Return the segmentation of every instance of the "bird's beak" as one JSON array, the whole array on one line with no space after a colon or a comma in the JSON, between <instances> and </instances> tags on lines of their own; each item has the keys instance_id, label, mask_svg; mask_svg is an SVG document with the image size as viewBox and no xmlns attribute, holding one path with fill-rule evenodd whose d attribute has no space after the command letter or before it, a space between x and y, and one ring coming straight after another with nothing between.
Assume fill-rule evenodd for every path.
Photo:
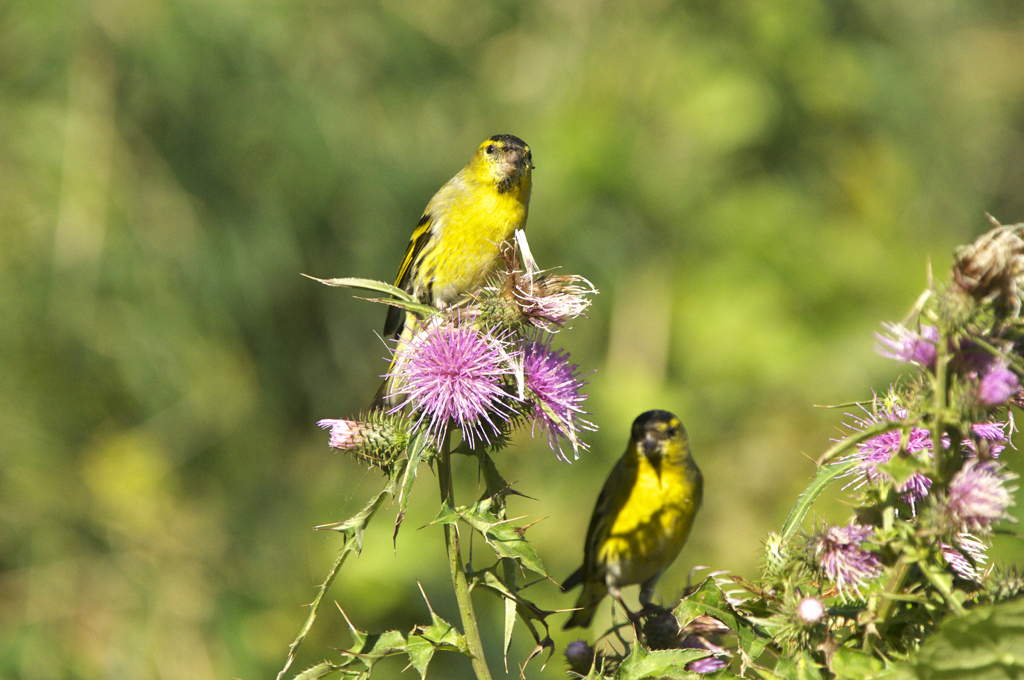
<instances>
[{"instance_id":1,"label":"bird's beak","mask_svg":"<svg viewBox=\"0 0 1024 680\"><path fill-rule=\"evenodd\" d=\"M662 457L662 452L658 440L651 437L645 437L642 443L644 454L655 468L660 470L660 461Z\"/></svg>"},{"instance_id":2,"label":"bird's beak","mask_svg":"<svg viewBox=\"0 0 1024 680\"><path fill-rule=\"evenodd\" d=\"M506 151L504 158L505 162L505 172L508 174L522 174L526 169L526 164L524 156L522 152L516 149Z\"/></svg>"}]
</instances>

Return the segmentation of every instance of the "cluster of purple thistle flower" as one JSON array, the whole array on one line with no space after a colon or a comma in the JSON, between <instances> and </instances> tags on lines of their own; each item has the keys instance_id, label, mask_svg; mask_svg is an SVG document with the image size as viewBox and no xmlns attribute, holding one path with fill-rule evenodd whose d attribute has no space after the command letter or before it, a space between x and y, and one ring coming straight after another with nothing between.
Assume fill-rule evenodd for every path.
<instances>
[{"instance_id":1,"label":"cluster of purple thistle flower","mask_svg":"<svg viewBox=\"0 0 1024 680\"><path fill-rule=\"evenodd\" d=\"M971 459L953 476L945 496L937 502L937 511L944 518L955 546L940 540L938 547L947 564L961 578L978 582L982 576L981 566L987 561L985 537L990 534L993 524L1001 520L1012 519L1007 510L1013 504L1012 493L1017 489L1008 485L1016 476L994 461ZM878 553L869 549L875 532L874 527L851 523L845 526L825 526L807 541L819 569L838 589L843 600L852 594L859 595L862 587L882 573L882 563Z\"/></svg>"},{"instance_id":2,"label":"cluster of purple thistle flower","mask_svg":"<svg viewBox=\"0 0 1024 680\"><path fill-rule=\"evenodd\" d=\"M970 428L970 436L959 443L965 460L940 498L935 499L934 515L940 518L952 543L939 541L937 545L947 564L961 578L979 582L987 558L984 537L991 533L992 525L1000 520L1013 519L1008 513L1016 488L1009 485L1016 476L995 459L1005 450L1014 429L1012 420L973 423ZM843 600L850 594L860 594L860 588L882 573L882 564L878 553L867 548L874 538L875 528L851 522L848 526L825 526L808 540L808 546L821 573L837 587ZM900 451L913 458L933 459L933 439L930 429L915 426L906 431L896 430L888 431L859 443L854 451L835 462L840 465L853 463L853 467L843 475L851 480L844 488L860 489L866 485L892 481L880 467L892 460ZM997 360L984 373L971 375L976 381L976 402L985 407L999 406L1019 397L1021 391L1018 377ZM883 355L914 363L926 368L935 364L938 333L925 326L920 333L912 333L900 327L902 340L880 337L888 349L901 348L897 354L880 348ZM885 400L875 399L873 412L863 408L864 416L854 416L850 429L863 431L880 423L905 421L909 414L894 391ZM913 519L932 488L932 479L918 471L893 488L905 504L904 519ZM943 449L949 451L951 438L945 434L940 439ZM979 458L979 449L983 450L984 460Z\"/></svg>"},{"instance_id":3,"label":"cluster of purple thistle flower","mask_svg":"<svg viewBox=\"0 0 1024 680\"><path fill-rule=\"evenodd\" d=\"M466 306L439 312L418 324L411 337L394 341L392 367L386 377L390 379L396 404L387 410L387 415L409 414L408 430L423 430L431 444L439 446L453 427L458 428L470 448L498 443L520 420L530 421L534 434L539 428L559 458L569 463L561 442L568 441L576 459L580 448L587 448L578 433L596 428L584 418L585 383L576 364L570 363L568 353L552 347L552 335L541 333L558 329L585 311L590 302L584 295L595 292L581 277L539 275L512 270L505 286L488 287ZM387 424L370 417L366 421L322 420L317 424L331 430L330 445L336 449L354 450L381 436ZM505 309L495 314L495 305Z\"/></svg>"},{"instance_id":4,"label":"cluster of purple thistle flower","mask_svg":"<svg viewBox=\"0 0 1024 680\"><path fill-rule=\"evenodd\" d=\"M978 403L985 408L1004 404L1020 392L1020 381L1017 375L1008 368L1007 358L996 358L990 353L974 347L968 340L958 348L957 357L962 365L961 369L966 379L976 386L975 393ZM901 324L883 324L888 334L876 333L876 351L883 356L929 369L934 368L938 353L939 332L937 326L923 324L918 331L909 329Z\"/></svg>"}]
</instances>

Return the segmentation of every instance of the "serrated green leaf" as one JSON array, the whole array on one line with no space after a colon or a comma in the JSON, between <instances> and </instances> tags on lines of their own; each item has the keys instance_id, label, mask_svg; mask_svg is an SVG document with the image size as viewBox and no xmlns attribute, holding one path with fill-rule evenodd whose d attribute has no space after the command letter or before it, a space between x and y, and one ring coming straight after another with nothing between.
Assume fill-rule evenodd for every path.
<instances>
[{"instance_id":1,"label":"serrated green leaf","mask_svg":"<svg viewBox=\"0 0 1024 680\"><path fill-rule=\"evenodd\" d=\"M411 664L417 671L421 678L425 678L428 666L433 656L436 649L435 645L421 636L417 635L410 635L406 648Z\"/></svg>"},{"instance_id":2,"label":"serrated green leaf","mask_svg":"<svg viewBox=\"0 0 1024 680\"><path fill-rule=\"evenodd\" d=\"M331 287L341 287L358 289L387 294L395 299L367 298L374 301L402 308L425 317L438 312L437 308L419 303L407 292L393 285L380 281L370 279L350 277L343 278L323 279L303 274L301 275L305 277Z\"/></svg>"},{"instance_id":3,"label":"serrated green leaf","mask_svg":"<svg viewBox=\"0 0 1024 680\"><path fill-rule=\"evenodd\" d=\"M910 456L902 455L895 455L887 462L877 465L876 469L884 473L890 477L898 487L906 482L916 474L927 472L931 469L931 466Z\"/></svg>"},{"instance_id":4,"label":"serrated green leaf","mask_svg":"<svg viewBox=\"0 0 1024 680\"><path fill-rule=\"evenodd\" d=\"M794 658L784 657L780 657L774 671L776 675L784 680L823 680L819 666L814 660L810 653L804 651L797 654Z\"/></svg>"},{"instance_id":5,"label":"serrated green leaf","mask_svg":"<svg viewBox=\"0 0 1024 680\"><path fill-rule=\"evenodd\" d=\"M831 657L831 669L836 676L837 680L865 680L876 677L883 669L882 661L862 651L841 646Z\"/></svg>"},{"instance_id":6,"label":"serrated green leaf","mask_svg":"<svg viewBox=\"0 0 1024 680\"><path fill-rule=\"evenodd\" d=\"M411 294L404 290L393 285L380 281L369 279L354 277L323 279L303 274L301 275L305 277L331 287L340 287L353 288L389 294L400 300L407 302L416 302L416 300Z\"/></svg>"},{"instance_id":7,"label":"serrated green leaf","mask_svg":"<svg viewBox=\"0 0 1024 680\"><path fill-rule=\"evenodd\" d=\"M539 557L534 549L509 521L500 519L487 510L491 502L490 498L471 506L465 506L454 509L442 508L439 513L428 525L443 523L455 523L457 519L461 519L479 532L490 547L496 552L499 557L516 559L525 567L543 576L547 576Z\"/></svg>"},{"instance_id":8,"label":"serrated green leaf","mask_svg":"<svg viewBox=\"0 0 1024 680\"><path fill-rule=\"evenodd\" d=\"M521 596L515 586L515 561L510 559L501 559L498 564L486 569L474 571L472 575L473 583L471 587L482 586L495 592L506 600L506 617L510 609L508 602L512 604L511 611L518 616L537 644L527 661L545 648L549 650L549 661L554 651L554 644L550 637L546 621L547 617L556 612L544 610ZM540 633L534 622L539 622L544 628L544 635ZM504 578L498 575L496 570L499 564L505 574ZM506 635L511 636L511 625L506 630Z\"/></svg>"},{"instance_id":9,"label":"serrated green leaf","mask_svg":"<svg viewBox=\"0 0 1024 680\"><path fill-rule=\"evenodd\" d=\"M424 432L418 431L410 438L407 448L407 462L399 489L398 506L393 533L393 546L396 542L398 533L406 512L409 496L416 479L420 464L427 455L428 450L427 443L427 438Z\"/></svg>"},{"instance_id":10,"label":"serrated green leaf","mask_svg":"<svg viewBox=\"0 0 1024 680\"><path fill-rule=\"evenodd\" d=\"M1024 677L1024 599L994 605L977 607L958 617L949 617L942 624L938 632L927 638L918 652L895 668L893 678L922 680L1010 680Z\"/></svg>"},{"instance_id":11,"label":"serrated green leaf","mask_svg":"<svg viewBox=\"0 0 1024 680\"><path fill-rule=\"evenodd\" d=\"M350 553L361 551L363 532L387 495L394 495L395 483L401 469L401 464L391 471L387 485L358 513L349 519L342 522L318 526L317 529L338 531L346 538L340 553L310 606L310 611L299 634L289 647L286 661L276 680L282 679L294 660L296 651L304 640L315 620L324 597Z\"/></svg>"},{"instance_id":12,"label":"serrated green leaf","mask_svg":"<svg viewBox=\"0 0 1024 680\"><path fill-rule=\"evenodd\" d=\"M431 611L432 623L429 627L420 626L418 634L433 644L437 649L458 652L468 655L470 654L465 638L454 626Z\"/></svg>"},{"instance_id":13,"label":"serrated green leaf","mask_svg":"<svg viewBox=\"0 0 1024 680\"><path fill-rule=\"evenodd\" d=\"M466 508L462 508L460 514L464 521L481 533L487 543L499 556L517 559L523 566L546 577L546 573L538 555L534 549L509 521L497 518L494 514L476 506L471 506Z\"/></svg>"},{"instance_id":14,"label":"serrated green leaf","mask_svg":"<svg viewBox=\"0 0 1024 680\"><path fill-rule=\"evenodd\" d=\"M404 475L407 464L407 460L401 460L390 473L388 483L360 512L345 521L317 526L317 530L329 530L338 532L344 535L346 539L343 551L354 550L361 553L363 532L373 516L383 503L386 496L394 497L396 492L397 480Z\"/></svg>"},{"instance_id":15,"label":"serrated green leaf","mask_svg":"<svg viewBox=\"0 0 1024 680\"><path fill-rule=\"evenodd\" d=\"M469 452L478 457L480 470L485 484L485 490L481 497L481 501L487 497L498 499L500 507L496 509L496 514L500 517L504 518L504 500L507 495L513 495L530 498L513 489L511 484L501 474L490 455L482 448Z\"/></svg>"},{"instance_id":16,"label":"serrated green leaf","mask_svg":"<svg viewBox=\"0 0 1024 680\"><path fill-rule=\"evenodd\" d=\"M683 680L697 680L701 678L700 674L685 670L686 664L709 655L708 651L701 649L686 649L647 651L640 644L634 644L630 655L623 660L618 667L614 676L615 680L641 680L645 678L661 678L666 677Z\"/></svg>"},{"instance_id":17,"label":"serrated green leaf","mask_svg":"<svg viewBox=\"0 0 1024 680\"><path fill-rule=\"evenodd\" d=\"M405 635L399 631L393 630L378 634L370 634L366 636L363 644L357 650L354 646L349 651L365 662L370 661L374 662L391 654L405 651L407 643Z\"/></svg>"},{"instance_id":18,"label":"serrated green leaf","mask_svg":"<svg viewBox=\"0 0 1024 680\"><path fill-rule=\"evenodd\" d=\"M850 470L857 464L854 460L845 463L824 465L820 467L811 482L801 494L786 520L780 534L783 539L789 539L796 533L814 501L833 480Z\"/></svg>"},{"instance_id":19,"label":"serrated green leaf","mask_svg":"<svg viewBox=\"0 0 1024 680\"><path fill-rule=\"evenodd\" d=\"M743 658L746 663L752 663L764 650L768 641L767 637L757 632L752 624L736 612L729 603L715 580L709 576L696 591L681 601L673 612L682 627L699 616L704 615L710 616L720 621L736 635Z\"/></svg>"},{"instance_id":20,"label":"serrated green leaf","mask_svg":"<svg viewBox=\"0 0 1024 680\"><path fill-rule=\"evenodd\" d=\"M294 680L317 680L321 678L327 677L335 673L340 673L348 679L354 679L361 680L369 677L368 672L347 670L342 666L325 662L323 662L307 669L294 677Z\"/></svg>"},{"instance_id":21,"label":"serrated green leaf","mask_svg":"<svg viewBox=\"0 0 1024 680\"><path fill-rule=\"evenodd\" d=\"M503 655L506 672L508 668L507 657L512 637L517 611L517 604L514 598L510 597L504 597L504 626ZM502 560L502 564L505 580L504 584L511 594L517 591L515 579L516 575L514 564L511 560Z\"/></svg>"},{"instance_id":22,"label":"serrated green leaf","mask_svg":"<svg viewBox=\"0 0 1024 680\"><path fill-rule=\"evenodd\" d=\"M457 509L444 506L443 505L439 512L434 519L423 526L431 526L439 524L456 524L460 516L460 515Z\"/></svg>"}]
</instances>

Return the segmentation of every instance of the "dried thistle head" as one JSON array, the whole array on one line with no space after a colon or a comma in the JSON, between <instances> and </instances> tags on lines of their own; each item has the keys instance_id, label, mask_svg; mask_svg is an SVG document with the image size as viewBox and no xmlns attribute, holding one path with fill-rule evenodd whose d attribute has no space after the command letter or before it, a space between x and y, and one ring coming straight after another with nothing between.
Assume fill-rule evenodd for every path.
<instances>
[{"instance_id":1,"label":"dried thistle head","mask_svg":"<svg viewBox=\"0 0 1024 680\"><path fill-rule=\"evenodd\" d=\"M955 284L979 302L992 302L999 313L1005 316L1011 312L1014 317L1019 316L1022 307L1021 291L1024 286L1024 224L1000 225L995 219L990 217L995 227L971 244L959 247L954 255L953 278Z\"/></svg>"},{"instance_id":2,"label":"dried thistle head","mask_svg":"<svg viewBox=\"0 0 1024 680\"><path fill-rule=\"evenodd\" d=\"M484 316L494 323L516 329L533 327L548 332L556 332L574 319L584 314L592 302L588 297L598 292L588 280L578 275L559 275L538 271L529 265L525 271L519 266L519 255L515 244L502 249L505 267L474 297L474 304L482 311Z\"/></svg>"}]
</instances>

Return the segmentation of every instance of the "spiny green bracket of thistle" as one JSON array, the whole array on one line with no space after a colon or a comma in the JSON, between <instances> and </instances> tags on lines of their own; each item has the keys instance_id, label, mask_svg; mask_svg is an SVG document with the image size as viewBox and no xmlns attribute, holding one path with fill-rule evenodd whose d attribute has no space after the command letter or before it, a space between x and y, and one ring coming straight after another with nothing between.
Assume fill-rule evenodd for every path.
<instances>
[{"instance_id":1,"label":"spiny green bracket of thistle","mask_svg":"<svg viewBox=\"0 0 1024 680\"><path fill-rule=\"evenodd\" d=\"M323 677L334 672L369 677L373 664L385 655L405 655L423 678L434 650L458 651L469 657L477 678L490 678L468 590L475 587L498 595L506 610L504 640L506 659L514 624L518 617L537 644L528 659L554 647L545 620L551 614L525 599L516 573L528 570L546 578L541 560L524 536L527 527L514 527L506 515L505 499L514 492L498 470L494 457L517 427L529 425L532 433L544 436L557 457L568 463L587 448L581 434L596 429L584 416L585 381L566 353L553 347L553 335L585 313L596 290L585 278L539 271L521 232L503 253L506 267L483 288L452 307L437 309L420 304L403 290L382 282L355 278L316 280L327 285L352 288L384 296L370 299L406 310L408 332L389 344L386 407L351 419L325 419L317 424L330 431L329 446L385 473L385 486L360 512L348 520L318 527L339 532L345 538L341 552L315 598L305 625L290 648L282 679L316 616L321 600L349 554L361 551L363 531L387 498L398 500L392 540L396 540L421 462L436 467L441 495L441 510L429 525L443 525L451 573L464 629L461 634L431 612L432 622L406 634L395 630L372 637L350 624L355 644L336 662L326 662L300 673L299 678ZM485 489L476 502L458 506L454 499L450 463L453 452L475 457ZM493 566L472 570L462 562L457 526L460 522L478 533L496 554ZM452 447L455 432L462 442Z\"/></svg>"},{"instance_id":2,"label":"spiny green bracket of thistle","mask_svg":"<svg viewBox=\"0 0 1024 680\"><path fill-rule=\"evenodd\" d=\"M798 501L781 532L769 535L764 548L764 577L757 585L735 578L747 593L734 609L750 623L750 633L764 636L773 655L758 662L785 677L794 665L815 669L812 677L867 678L889 671L896 677L929 677L933 663L953 671L948 677L977 678L999 666L1011 677L1024 675L1024 654L1000 658L997 651L1008 643L1024 645L1017 612L1024 582L1015 572L992 564L988 554L992 534L1012 519L1016 477L1001 461L1012 454L1013 408L1022 406L1024 320L1021 316L1024 287L1024 225L996 225L990 232L956 251L950 278L943 284L932 282L902 323L883 324L875 347L880 354L906 364L909 370L883 394L856 405L845 424L850 434L839 440L820 458L818 474ZM836 479L850 497L854 516L841 527L821 523L802 529L815 499ZM968 652L951 642L954 629L984 625L984 632ZM1018 622L1007 628L1006 615Z\"/></svg>"}]
</instances>

